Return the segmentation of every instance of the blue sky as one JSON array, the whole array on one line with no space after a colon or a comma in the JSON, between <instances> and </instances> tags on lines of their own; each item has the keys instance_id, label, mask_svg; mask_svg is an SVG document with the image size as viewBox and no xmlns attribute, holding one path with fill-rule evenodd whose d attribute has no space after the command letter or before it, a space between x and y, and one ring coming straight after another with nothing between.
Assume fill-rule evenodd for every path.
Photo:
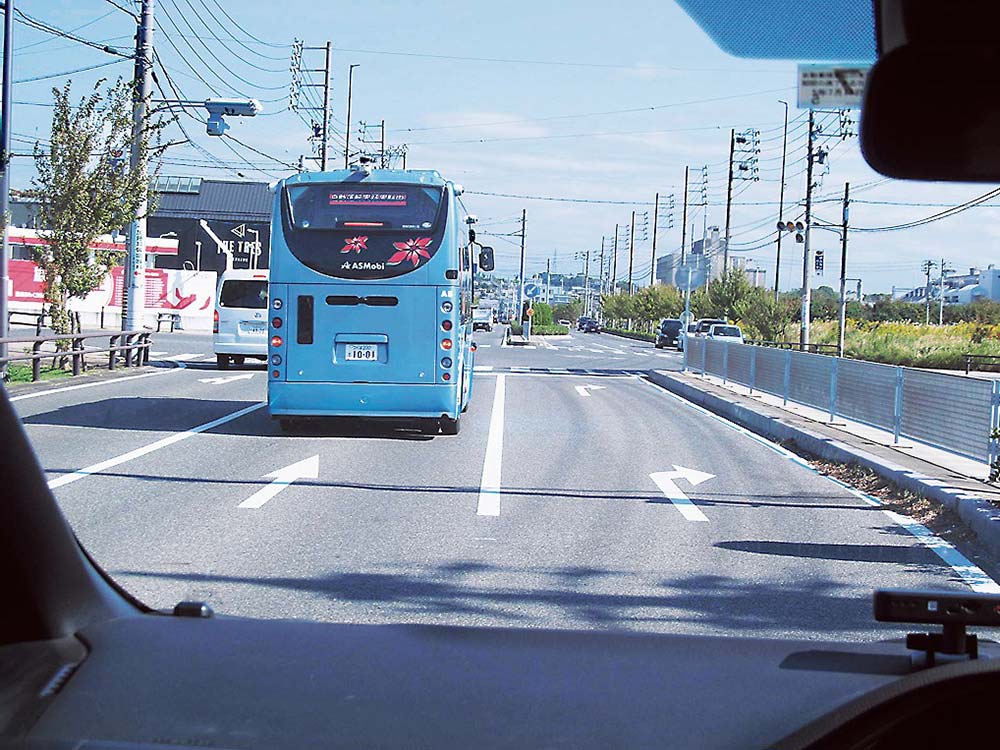
<instances>
[{"instance_id":1,"label":"blue sky","mask_svg":"<svg viewBox=\"0 0 1000 750\"><path fill-rule=\"evenodd\" d=\"M481 230L506 235L516 231L521 208L527 209L528 272L538 272L553 256L561 273L577 270L576 252L599 249L602 235L611 238L615 223L628 224L632 209L651 211L654 193L675 194L674 229L659 232L657 255L679 247L683 166L691 165L691 203L701 203L701 166L708 164L708 224L724 225L729 128L761 130L760 181L734 183L733 244L774 277L773 227L777 217L784 98L791 103L785 217L796 218L804 191L805 113L795 108L795 64L790 61L736 59L720 51L680 8L669 2L386 2L320 3L290 0L280 3L245 0L158 0L155 46L168 73L187 98L250 95L266 101L267 116L231 121L231 134L277 161L207 136L201 124L187 117L182 122L196 144L171 147L161 173L270 179L310 152L307 124L287 108L289 47L296 37L313 46L334 42L333 124L342 140L346 110L348 65L355 63L353 123L385 120L389 144L408 144L408 166L432 168L467 187L466 205L481 218ZM943 257L958 269L995 262L995 208L986 207L909 231L852 234L847 275L863 277L868 292L920 285L922 259ZM876 228L924 217L985 192L990 186L898 182L882 178L864 165L856 140L825 139L830 168L818 190L817 217L838 222L844 181L852 182L851 225ZM131 48L135 22L108 0L36 0L18 5L31 16L88 39ZM15 82L113 61L106 53L16 24ZM52 87L67 80L61 76L14 86L14 152L28 153L35 138L47 138ZM813 245L827 252L824 282L835 287L840 264L837 235L816 231ZM800 285L801 246L783 243L782 288ZM132 75L128 61L70 76L80 96L100 76ZM495 237L499 272L517 268L517 238ZM636 243L636 278L648 279L651 247L648 241ZM16 188L30 184L31 159L16 158L11 178ZM476 195L494 193L598 201L575 203ZM306 68L321 68L322 52L306 51ZM688 212L700 235L704 217L699 206ZM219 10L219 4L249 35L240 30ZM629 261L620 254L619 277ZM168 140L183 138L173 126Z\"/></svg>"}]
</instances>

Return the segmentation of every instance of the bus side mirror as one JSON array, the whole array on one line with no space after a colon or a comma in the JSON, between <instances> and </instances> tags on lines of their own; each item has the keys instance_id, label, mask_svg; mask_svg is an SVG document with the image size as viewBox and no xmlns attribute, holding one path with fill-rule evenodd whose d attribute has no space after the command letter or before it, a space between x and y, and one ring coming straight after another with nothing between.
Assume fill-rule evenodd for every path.
<instances>
[{"instance_id":1,"label":"bus side mirror","mask_svg":"<svg viewBox=\"0 0 1000 750\"><path fill-rule=\"evenodd\" d=\"M469 234L469 241L470 243L474 243L476 238L476 234L474 229L471 228L468 230Z\"/></svg>"},{"instance_id":2,"label":"bus side mirror","mask_svg":"<svg viewBox=\"0 0 1000 750\"><path fill-rule=\"evenodd\" d=\"M484 272L492 272L494 269L494 252L492 247L482 247L482 248L479 254L479 268Z\"/></svg>"}]
</instances>

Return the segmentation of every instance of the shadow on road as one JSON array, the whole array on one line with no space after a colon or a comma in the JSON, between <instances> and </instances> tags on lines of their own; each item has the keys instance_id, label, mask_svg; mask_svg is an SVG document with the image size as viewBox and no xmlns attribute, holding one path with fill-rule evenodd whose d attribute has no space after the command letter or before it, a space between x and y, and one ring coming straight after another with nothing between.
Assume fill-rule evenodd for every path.
<instances>
[{"instance_id":1,"label":"shadow on road","mask_svg":"<svg viewBox=\"0 0 1000 750\"><path fill-rule=\"evenodd\" d=\"M872 620L870 596L851 589L848 584L815 577L800 581L755 581L722 575L699 574L656 580L634 572L571 567L559 568L501 566L479 562L451 562L437 566L415 565L403 570L387 569L365 572L333 572L312 577L252 576L130 570L111 571L114 576L177 581L195 585L236 586L258 589L259 596L273 599L275 590L326 598L330 604L329 619L335 621L359 613L352 605L377 606L377 617L392 621L419 621L420 617L473 616L477 623L541 626L567 623L577 627L664 629L700 631L721 629L735 634L807 632L831 636L848 631L867 632L887 627Z\"/></svg>"},{"instance_id":2,"label":"shadow on road","mask_svg":"<svg viewBox=\"0 0 1000 750\"><path fill-rule=\"evenodd\" d=\"M735 551L802 558L857 562L872 562L927 566L945 568L950 567L930 550L922 546L902 545L809 543L805 542L759 541L726 541L717 543L714 547Z\"/></svg>"}]
</instances>

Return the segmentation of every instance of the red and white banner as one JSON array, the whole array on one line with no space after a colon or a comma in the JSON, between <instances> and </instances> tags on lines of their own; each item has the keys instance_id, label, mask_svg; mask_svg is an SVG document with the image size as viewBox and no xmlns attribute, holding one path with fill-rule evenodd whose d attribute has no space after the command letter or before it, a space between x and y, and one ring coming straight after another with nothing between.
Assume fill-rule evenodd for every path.
<instances>
[{"instance_id":1,"label":"red and white banner","mask_svg":"<svg viewBox=\"0 0 1000 750\"><path fill-rule=\"evenodd\" d=\"M9 231L9 245L37 246L50 244L37 230L24 228L11 227ZM178 249L179 243L177 239L169 238L147 237L145 250L146 254L161 255L178 255ZM111 250L126 253L126 247L124 237L120 242L114 241L110 235L102 235L88 246L94 250Z\"/></svg>"}]
</instances>

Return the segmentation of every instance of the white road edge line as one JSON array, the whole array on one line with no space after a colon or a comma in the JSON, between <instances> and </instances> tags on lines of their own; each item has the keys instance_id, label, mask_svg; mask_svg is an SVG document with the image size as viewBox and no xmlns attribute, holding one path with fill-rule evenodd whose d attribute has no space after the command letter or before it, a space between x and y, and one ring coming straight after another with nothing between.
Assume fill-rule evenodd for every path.
<instances>
[{"instance_id":1,"label":"white road edge line","mask_svg":"<svg viewBox=\"0 0 1000 750\"><path fill-rule=\"evenodd\" d=\"M232 421L266 406L267 402L261 402L250 406L182 432L175 433L154 442L115 457L61 476L49 481L48 488L54 489L74 482L91 475L99 473L131 460L141 457L210 429Z\"/></svg>"},{"instance_id":2,"label":"white road edge line","mask_svg":"<svg viewBox=\"0 0 1000 750\"><path fill-rule=\"evenodd\" d=\"M135 380L149 377L158 376L185 369L185 364L178 362L176 367L137 375L131 375L115 378L110 378L92 382L34 392L17 396L10 397L8 400L12 402L45 396L47 395L83 389L128 380Z\"/></svg>"},{"instance_id":3,"label":"white road edge line","mask_svg":"<svg viewBox=\"0 0 1000 750\"><path fill-rule=\"evenodd\" d=\"M983 593L1000 593L1000 585L963 555L949 543L937 536L923 525L906 517L889 510L882 510L886 515L914 536L921 543L932 551L976 592ZM687 406L706 415L747 436L805 468L845 488L852 494L871 505L883 505L877 499L850 486L834 477L820 474L809 462L774 442L756 434L704 408L685 399L646 379L638 378L660 393L665 394Z\"/></svg>"},{"instance_id":4,"label":"white road edge line","mask_svg":"<svg viewBox=\"0 0 1000 750\"><path fill-rule=\"evenodd\" d=\"M483 468L477 511L477 515L499 517L501 508L501 500L500 496L505 402L505 375L501 374L497 377Z\"/></svg>"}]
</instances>

